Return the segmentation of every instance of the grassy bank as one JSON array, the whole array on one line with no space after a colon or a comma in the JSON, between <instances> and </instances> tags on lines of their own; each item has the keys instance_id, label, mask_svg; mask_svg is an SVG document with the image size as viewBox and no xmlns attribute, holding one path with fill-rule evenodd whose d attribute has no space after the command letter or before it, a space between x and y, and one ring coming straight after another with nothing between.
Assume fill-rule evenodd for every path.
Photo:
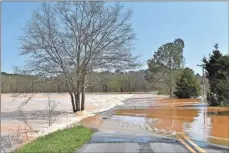
<instances>
[{"instance_id":1,"label":"grassy bank","mask_svg":"<svg viewBox=\"0 0 229 153\"><path fill-rule=\"evenodd\" d=\"M45 136L37 138L37 139L25 145L19 149L13 152L16 153L35 153L40 152L44 153L57 152L65 152L72 153L76 151L78 149L84 144L89 141L93 131L89 129L82 126L76 126L74 127L62 130L59 130L55 132Z\"/></svg>"}]
</instances>

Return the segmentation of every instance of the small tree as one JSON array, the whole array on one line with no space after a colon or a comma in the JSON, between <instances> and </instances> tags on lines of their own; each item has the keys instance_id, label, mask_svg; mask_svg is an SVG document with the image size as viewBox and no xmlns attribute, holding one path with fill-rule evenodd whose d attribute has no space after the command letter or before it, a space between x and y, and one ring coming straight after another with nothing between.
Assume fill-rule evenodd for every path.
<instances>
[{"instance_id":1,"label":"small tree","mask_svg":"<svg viewBox=\"0 0 229 153\"><path fill-rule=\"evenodd\" d=\"M200 86L197 82L196 78L195 78L193 70L189 68L185 68L182 73L180 77L177 79L176 84L176 91L173 93L179 98L188 98L195 97L199 96L200 92Z\"/></svg>"},{"instance_id":2,"label":"small tree","mask_svg":"<svg viewBox=\"0 0 229 153\"><path fill-rule=\"evenodd\" d=\"M51 99L48 94L48 106L47 104L48 108L47 106L48 110L47 115L48 115L47 122L48 120L48 125L51 126L56 120L55 110L59 103L59 101L54 100L56 99Z\"/></svg>"}]
</instances>

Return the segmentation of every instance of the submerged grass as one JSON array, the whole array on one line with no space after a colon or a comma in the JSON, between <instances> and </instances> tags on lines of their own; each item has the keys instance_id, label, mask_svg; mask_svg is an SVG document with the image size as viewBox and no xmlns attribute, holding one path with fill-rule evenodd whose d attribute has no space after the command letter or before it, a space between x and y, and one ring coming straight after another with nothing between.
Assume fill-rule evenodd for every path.
<instances>
[{"instance_id":1,"label":"submerged grass","mask_svg":"<svg viewBox=\"0 0 229 153\"><path fill-rule=\"evenodd\" d=\"M33 141L23 146L19 149L15 150L14 153L50 153L63 152L72 153L76 151L78 149L84 144L89 141L93 132L91 129L86 128L82 126L74 126L76 127L68 128L63 130L59 130L53 133L49 134L45 136L40 137Z\"/></svg>"}]
</instances>

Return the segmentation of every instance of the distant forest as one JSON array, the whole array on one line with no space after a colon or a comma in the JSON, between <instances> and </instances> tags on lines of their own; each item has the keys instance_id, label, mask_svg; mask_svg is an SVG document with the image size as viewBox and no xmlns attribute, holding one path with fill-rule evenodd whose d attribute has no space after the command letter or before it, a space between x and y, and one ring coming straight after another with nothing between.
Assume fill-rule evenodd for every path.
<instances>
[{"instance_id":1,"label":"distant forest","mask_svg":"<svg viewBox=\"0 0 229 153\"><path fill-rule=\"evenodd\" d=\"M87 84L86 92L142 92L151 91L153 87L152 88L151 84L144 79L144 70L136 71L132 71L125 73L118 70L117 71L113 73L108 71L102 72L93 72L90 74L90 78ZM55 79L49 78L39 78L35 76L29 75L10 74L3 72L1 72L1 92L5 93L14 92L28 92L26 93L33 92L67 92L67 90L63 81L57 77Z\"/></svg>"},{"instance_id":2,"label":"distant forest","mask_svg":"<svg viewBox=\"0 0 229 153\"><path fill-rule=\"evenodd\" d=\"M145 70L122 72L119 70L114 71L116 72L111 72L107 71L103 72L93 72L90 74L90 78L87 84L86 91L89 92L146 92L158 90L157 91L162 94L168 94L162 84L158 84L150 82L145 79ZM68 92L62 79L57 77L55 79L51 78L40 78L36 76L29 75L13 74L9 74L5 72L1 72L1 93L10 93L23 92L27 93L38 92ZM199 74L195 74L200 84L201 82L201 77Z\"/></svg>"}]
</instances>

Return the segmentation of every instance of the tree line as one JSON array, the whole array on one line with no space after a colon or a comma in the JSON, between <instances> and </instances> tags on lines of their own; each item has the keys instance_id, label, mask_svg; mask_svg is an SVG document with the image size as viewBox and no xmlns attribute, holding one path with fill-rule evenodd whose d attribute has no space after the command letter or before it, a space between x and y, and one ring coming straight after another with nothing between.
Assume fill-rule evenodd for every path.
<instances>
[{"instance_id":1,"label":"tree line","mask_svg":"<svg viewBox=\"0 0 229 153\"><path fill-rule=\"evenodd\" d=\"M154 53L158 55L156 63L153 63L156 57L154 54L153 58L149 59L148 64L149 68L146 70L133 71L123 72L119 69L114 72L107 71L99 72L90 72L88 82L85 91L90 92L137 92L158 91L162 94L166 94L180 98L186 98L197 97L203 94L200 85L206 85L207 101L211 106L229 106L228 96L229 90L229 59L228 55L224 55L218 50L218 45L217 43L208 58L204 57L203 60L206 78L199 74L195 74L192 69L182 66L178 66L178 68L172 68L162 64L158 66L161 56L166 53L156 52ZM60 81L61 77L51 78L46 78L41 81L42 79L37 76L16 74L10 74L3 72L1 74L1 87L3 93L16 92L68 92L68 90L64 83ZM174 57L177 58L174 54L173 57L164 56L175 63ZM168 51L160 48L159 51L163 50L164 52ZM171 62L165 64L176 65L169 63ZM161 59L165 61L165 57ZM172 56L172 53L168 54ZM173 76L171 77L165 77L167 76ZM173 93L170 93L172 89Z\"/></svg>"},{"instance_id":2,"label":"tree line","mask_svg":"<svg viewBox=\"0 0 229 153\"><path fill-rule=\"evenodd\" d=\"M151 82L146 81L144 77L145 73L144 70L124 72L117 70L114 72L107 71L101 72L91 72L89 81L86 87L86 92L144 92L153 91L153 86ZM3 72L1 74L1 93L18 93L23 92L27 93L38 92L47 93L58 92L56 93L68 92L68 90L64 83L60 83L58 78L53 79L49 78L42 79L37 76L22 75L14 74L10 74Z\"/></svg>"}]
</instances>

